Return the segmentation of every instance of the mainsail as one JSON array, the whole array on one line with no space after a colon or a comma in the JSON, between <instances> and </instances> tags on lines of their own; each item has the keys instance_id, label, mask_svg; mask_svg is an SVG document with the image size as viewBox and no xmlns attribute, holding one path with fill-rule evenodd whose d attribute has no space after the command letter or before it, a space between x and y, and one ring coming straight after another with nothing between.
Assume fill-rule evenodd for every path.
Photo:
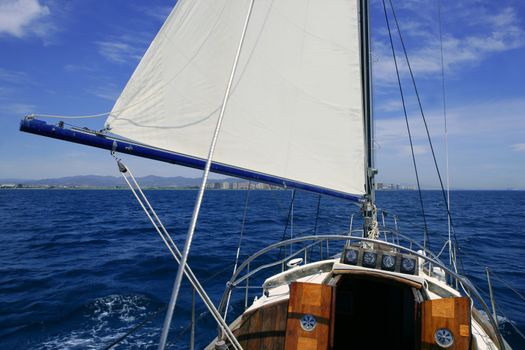
<instances>
[{"instance_id":1,"label":"mainsail","mask_svg":"<svg viewBox=\"0 0 525 350\"><path fill-rule=\"evenodd\" d=\"M334 0L327 1L281 0L257 0L252 11L213 161L235 169L241 169L247 176L260 174L277 179L289 180L320 189L328 189L346 194L360 196L365 193L365 151L360 63L358 1ZM146 52L108 117L106 125L113 133L138 142L193 158L206 158L225 92L250 0L226 0L204 1L180 0Z\"/></svg>"}]
</instances>

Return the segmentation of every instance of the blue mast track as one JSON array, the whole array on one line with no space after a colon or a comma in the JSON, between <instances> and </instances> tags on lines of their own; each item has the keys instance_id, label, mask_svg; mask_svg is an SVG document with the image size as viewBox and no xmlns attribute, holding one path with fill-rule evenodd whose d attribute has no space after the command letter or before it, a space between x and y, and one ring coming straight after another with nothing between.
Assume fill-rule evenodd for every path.
<instances>
[{"instance_id":1,"label":"blue mast track","mask_svg":"<svg viewBox=\"0 0 525 350\"><path fill-rule=\"evenodd\" d=\"M20 131L103 149L183 166L202 170L206 164L205 160L136 143L128 140L124 140L108 135L88 129L72 128L65 127L60 123L57 125L49 124L42 120L31 118L24 118L20 124ZM225 165L221 163L213 162L211 165L211 171L220 174L259 182L286 188L292 188L321 194L357 202L361 202L361 197L288 179L277 177L240 168Z\"/></svg>"}]
</instances>

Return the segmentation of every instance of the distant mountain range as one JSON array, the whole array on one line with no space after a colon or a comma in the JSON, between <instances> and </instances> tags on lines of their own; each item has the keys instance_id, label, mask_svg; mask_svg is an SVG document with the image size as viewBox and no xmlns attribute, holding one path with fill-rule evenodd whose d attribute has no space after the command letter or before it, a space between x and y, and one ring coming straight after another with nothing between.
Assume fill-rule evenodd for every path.
<instances>
[{"instance_id":1,"label":"distant mountain range","mask_svg":"<svg viewBox=\"0 0 525 350\"><path fill-rule=\"evenodd\" d=\"M122 177L90 175L85 175L83 176L75 176L35 180L21 179L0 179L0 184L19 184L27 186L56 186L79 187L104 187L127 186ZM144 187L182 187L199 186L201 182L201 178L171 177L165 177L150 175L149 176L139 177L136 178L140 185ZM226 178L224 179L210 179L208 183L223 182L233 183L244 181L233 178Z\"/></svg>"}]
</instances>

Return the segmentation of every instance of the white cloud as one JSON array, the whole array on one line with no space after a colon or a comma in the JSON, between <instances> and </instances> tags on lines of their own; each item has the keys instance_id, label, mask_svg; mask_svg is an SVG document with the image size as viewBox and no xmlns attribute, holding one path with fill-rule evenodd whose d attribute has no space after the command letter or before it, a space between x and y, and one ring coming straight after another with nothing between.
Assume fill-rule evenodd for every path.
<instances>
[{"instance_id":1,"label":"white cloud","mask_svg":"<svg viewBox=\"0 0 525 350\"><path fill-rule=\"evenodd\" d=\"M39 0L0 0L0 34L8 34L20 38L30 34L35 34L39 36L42 36L46 34L49 25L42 25L44 24L34 25L37 21L48 16L51 13L48 7L39 3Z\"/></svg>"},{"instance_id":2,"label":"white cloud","mask_svg":"<svg viewBox=\"0 0 525 350\"><path fill-rule=\"evenodd\" d=\"M31 81L27 75L26 73L19 71L12 71L1 68L0 69L0 82L2 82L2 84L7 84L20 85L27 84L31 83Z\"/></svg>"},{"instance_id":3,"label":"white cloud","mask_svg":"<svg viewBox=\"0 0 525 350\"><path fill-rule=\"evenodd\" d=\"M525 189L525 177L519 175L525 171L525 162L517 161L514 152L525 155L525 143L522 135L525 128L525 99L520 98L505 99L470 103L448 109L449 152L450 168L453 187L470 188L516 188ZM401 111L395 116L376 120L376 141L379 145L376 154L376 166L380 169L381 181L402 183L413 176L411 156L405 122ZM424 127L418 114L409 115L419 174L424 187L435 188L438 184ZM442 112L438 109L428 110L426 114L438 163L443 177L445 170L444 122Z\"/></svg>"},{"instance_id":4,"label":"white cloud","mask_svg":"<svg viewBox=\"0 0 525 350\"><path fill-rule=\"evenodd\" d=\"M107 59L114 62L119 63L125 63L131 60L135 61L141 57L137 53L137 49L129 44L124 42L112 41L103 41L101 42L97 42L99 49L99 53Z\"/></svg>"},{"instance_id":5,"label":"white cloud","mask_svg":"<svg viewBox=\"0 0 525 350\"><path fill-rule=\"evenodd\" d=\"M132 32L118 36L116 36L109 40L105 40L96 42L99 54L111 62L120 63L130 63L135 64L142 56L146 50L149 44L154 39L143 32Z\"/></svg>"},{"instance_id":6,"label":"white cloud","mask_svg":"<svg viewBox=\"0 0 525 350\"><path fill-rule=\"evenodd\" d=\"M98 68L94 65L73 64L72 64L67 64L63 67L65 71L70 73L75 72L79 72L92 73L98 70Z\"/></svg>"},{"instance_id":7,"label":"white cloud","mask_svg":"<svg viewBox=\"0 0 525 350\"><path fill-rule=\"evenodd\" d=\"M461 30L453 30L454 25L447 31L448 26L444 26L443 35L444 64L446 72L454 74L463 68L479 64L491 54L507 51L525 46L525 32L515 9L511 7L506 7L495 13L479 5L468 9L451 9L445 15L448 22L455 23L462 23ZM419 1L408 1L402 3L401 11L397 11L400 18L401 31L406 44L411 65L417 77L434 78L440 78L441 64L439 32L437 26L436 9L424 5ZM389 85L396 82L394 65L386 25L379 29L378 27L373 45L374 68L374 80L381 85ZM396 53L401 74L407 73L407 69L401 48L396 46ZM390 24L396 45L399 39L393 19Z\"/></svg>"},{"instance_id":8,"label":"white cloud","mask_svg":"<svg viewBox=\"0 0 525 350\"><path fill-rule=\"evenodd\" d=\"M374 108L375 111L388 112L398 111L402 110L402 103L400 98L396 99L391 99L384 101L382 101L375 105Z\"/></svg>"},{"instance_id":9,"label":"white cloud","mask_svg":"<svg viewBox=\"0 0 525 350\"><path fill-rule=\"evenodd\" d=\"M521 152L525 152L525 143L518 143L513 145L512 144L512 149L515 151Z\"/></svg>"},{"instance_id":10,"label":"white cloud","mask_svg":"<svg viewBox=\"0 0 525 350\"><path fill-rule=\"evenodd\" d=\"M413 150L415 155L420 155L427 154L429 150L427 146L419 145L413 145ZM411 156L412 152L409 144L408 146L403 146L401 149L401 154L405 156Z\"/></svg>"},{"instance_id":11,"label":"white cloud","mask_svg":"<svg viewBox=\"0 0 525 350\"><path fill-rule=\"evenodd\" d=\"M447 120L449 140L487 140L492 139L503 140L519 140L525 127L525 99L508 99L507 100L489 101L450 108L447 114ZM376 142L380 144L382 152L395 153L403 155L407 154L408 139L405 120L400 111L397 117L377 119L375 123L376 127L375 137ZM444 122L441 110L432 110L425 113L433 141L442 140L444 136ZM425 144L427 139L426 131L419 114L411 114L409 118L412 137L415 144ZM525 143L517 143L512 146L515 151L522 151L525 147ZM418 150L424 153L423 149Z\"/></svg>"},{"instance_id":12,"label":"white cloud","mask_svg":"<svg viewBox=\"0 0 525 350\"><path fill-rule=\"evenodd\" d=\"M149 4L145 6L135 5L137 11L138 11L142 14L144 14L157 20L164 22L167 18L170 13L173 9L173 5L167 6L153 6Z\"/></svg>"},{"instance_id":13,"label":"white cloud","mask_svg":"<svg viewBox=\"0 0 525 350\"><path fill-rule=\"evenodd\" d=\"M111 101L115 101L118 97L121 91L121 88L117 87L115 84L111 83L107 84L107 85L87 90L88 93L103 99Z\"/></svg>"},{"instance_id":14,"label":"white cloud","mask_svg":"<svg viewBox=\"0 0 525 350\"><path fill-rule=\"evenodd\" d=\"M525 130L525 100L520 98L484 102L453 107L447 111L447 124L448 134L453 137L477 137L482 136L486 138L491 136L502 137L509 134L518 135ZM382 143L398 140L407 140L407 133L405 120L401 110L399 117L380 119L376 120L376 139ZM439 138L444 132L443 110L430 110L425 113L431 135ZM426 133L419 114L411 114L409 118L412 137L417 140L426 139Z\"/></svg>"},{"instance_id":15,"label":"white cloud","mask_svg":"<svg viewBox=\"0 0 525 350\"><path fill-rule=\"evenodd\" d=\"M20 97L16 95L25 88L29 86L34 86L35 82L30 79L26 73L19 71L13 71L0 68L0 118L6 117L11 118L14 116L19 117L26 114L34 110L35 105L20 102Z\"/></svg>"},{"instance_id":16,"label":"white cloud","mask_svg":"<svg viewBox=\"0 0 525 350\"><path fill-rule=\"evenodd\" d=\"M7 104L2 104L0 107L0 117L12 118L16 118L20 119L20 117L29 114L35 110L35 106L33 104L21 103L9 103Z\"/></svg>"}]
</instances>

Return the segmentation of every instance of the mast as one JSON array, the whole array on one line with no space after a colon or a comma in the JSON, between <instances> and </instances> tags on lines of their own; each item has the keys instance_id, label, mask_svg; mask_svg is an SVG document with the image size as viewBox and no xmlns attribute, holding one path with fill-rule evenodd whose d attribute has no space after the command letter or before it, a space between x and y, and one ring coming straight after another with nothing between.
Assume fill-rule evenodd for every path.
<instances>
[{"instance_id":1,"label":"mast","mask_svg":"<svg viewBox=\"0 0 525 350\"><path fill-rule=\"evenodd\" d=\"M369 0L360 0L360 39L361 61L361 73L363 104L363 113L365 149L365 193L362 209L364 228L363 236L371 238L377 238L377 216L375 204L375 186L374 177L377 171L374 167L373 140L372 98L371 76L370 43L370 31Z\"/></svg>"}]
</instances>

